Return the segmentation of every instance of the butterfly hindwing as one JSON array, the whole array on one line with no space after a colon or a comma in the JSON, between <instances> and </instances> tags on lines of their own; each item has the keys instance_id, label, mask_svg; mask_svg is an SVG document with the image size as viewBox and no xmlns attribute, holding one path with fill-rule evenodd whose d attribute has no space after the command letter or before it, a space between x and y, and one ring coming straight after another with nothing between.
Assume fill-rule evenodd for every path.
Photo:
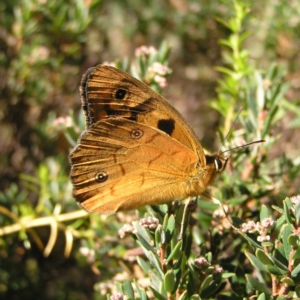
<instances>
[{"instance_id":1,"label":"butterfly hindwing","mask_svg":"<svg viewBox=\"0 0 300 300\"><path fill-rule=\"evenodd\" d=\"M129 120L111 118L92 125L89 130L82 135L77 146L70 155L72 167L71 172L71 179L74 186L74 196L79 203L88 210L99 211L103 213L114 213L103 209L110 203L119 203L124 206L123 202L127 199L132 199L133 191L138 191L138 198L147 204L155 199L163 202L175 196L179 197L182 191L178 194L170 192L173 184L177 186L182 182L190 180L190 176L196 169L198 158L196 154L160 130Z\"/></svg>"}]
</instances>

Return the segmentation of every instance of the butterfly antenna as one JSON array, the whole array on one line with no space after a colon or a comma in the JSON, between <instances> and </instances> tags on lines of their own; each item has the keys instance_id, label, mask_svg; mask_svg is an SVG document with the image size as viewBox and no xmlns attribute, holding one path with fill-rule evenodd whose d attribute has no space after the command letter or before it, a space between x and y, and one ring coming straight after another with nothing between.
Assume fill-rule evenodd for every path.
<instances>
[{"instance_id":1,"label":"butterfly antenna","mask_svg":"<svg viewBox=\"0 0 300 300\"><path fill-rule=\"evenodd\" d=\"M222 142L222 145L225 146L225 144L224 144L232 130L234 125L236 124L238 118L241 113L242 109L243 111L243 106L242 108L241 106L236 117L232 123L232 124L229 130L224 138ZM219 153L221 153L221 149L220 148ZM224 152L228 151L230 150L227 150ZM224 153L223 151L222 153Z\"/></svg>"},{"instance_id":2,"label":"butterfly antenna","mask_svg":"<svg viewBox=\"0 0 300 300\"><path fill-rule=\"evenodd\" d=\"M258 141L254 141L241 146L233 147L235 148L228 149L220 153L223 154L227 152L229 152L233 150L244 148L254 144L265 142L265 140L256 140Z\"/></svg>"},{"instance_id":3,"label":"butterfly antenna","mask_svg":"<svg viewBox=\"0 0 300 300\"><path fill-rule=\"evenodd\" d=\"M265 142L265 140L256 140L258 141L254 141L241 146L239 146L229 149L226 150L221 152L219 149L219 152L221 154L223 154L227 152L231 152L233 150L244 148L254 144ZM224 143L228 137L233 128L233 127L237 121L237 120L241 113L243 109L243 107L240 107L240 108L237 115L232 124L228 132L223 140L222 145L225 146Z\"/></svg>"}]
</instances>

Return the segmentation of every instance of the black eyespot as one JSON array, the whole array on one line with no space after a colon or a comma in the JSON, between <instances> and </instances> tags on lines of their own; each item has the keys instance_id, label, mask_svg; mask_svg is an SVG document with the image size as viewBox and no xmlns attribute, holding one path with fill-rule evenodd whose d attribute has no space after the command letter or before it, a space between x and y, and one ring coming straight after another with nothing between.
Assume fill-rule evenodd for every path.
<instances>
[{"instance_id":1,"label":"black eyespot","mask_svg":"<svg viewBox=\"0 0 300 300\"><path fill-rule=\"evenodd\" d=\"M157 125L158 129L159 129L167 134L171 136L175 128L175 121L172 119L161 119L163 120L159 120Z\"/></svg>"},{"instance_id":2,"label":"black eyespot","mask_svg":"<svg viewBox=\"0 0 300 300\"><path fill-rule=\"evenodd\" d=\"M105 182L108 178L108 174L104 171L100 171L96 173L95 176L95 180L100 183Z\"/></svg>"},{"instance_id":3,"label":"black eyespot","mask_svg":"<svg viewBox=\"0 0 300 300\"><path fill-rule=\"evenodd\" d=\"M125 98L127 91L123 89L118 89L116 92L115 96L117 100L123 100Z\"/></svg>"},{"instance_id":4,"label":"black eyespot","mask_svg":"<svg viewBox=\"0 0 300 300\"><path fill-rule=\"evenodd\" d=\"M140 139L143 135L143 131L140 129L135 129L131 131L131 134L130 134L133 139Z\"/></svg>"}]
</instances>

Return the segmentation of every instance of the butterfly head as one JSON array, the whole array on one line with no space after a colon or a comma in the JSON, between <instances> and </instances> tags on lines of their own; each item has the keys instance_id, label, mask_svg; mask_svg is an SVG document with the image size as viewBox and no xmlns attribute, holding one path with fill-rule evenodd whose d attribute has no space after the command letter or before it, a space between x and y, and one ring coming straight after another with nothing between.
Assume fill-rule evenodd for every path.
<instances>
[{"instance_id":1,"label":"butterfly head","mask_svg":"<svg viewBox=\"0 0 300 300\"><path fill-rule=\"evenodd\" d=\"M229 157L230 156L225 156L219 153L218 154L212 155L205 155L206 161L206 173L205 177L206 181L205 185L208 186L212 184L217 176L219 174L225 170Z\"/></svg>"}]
</instances>

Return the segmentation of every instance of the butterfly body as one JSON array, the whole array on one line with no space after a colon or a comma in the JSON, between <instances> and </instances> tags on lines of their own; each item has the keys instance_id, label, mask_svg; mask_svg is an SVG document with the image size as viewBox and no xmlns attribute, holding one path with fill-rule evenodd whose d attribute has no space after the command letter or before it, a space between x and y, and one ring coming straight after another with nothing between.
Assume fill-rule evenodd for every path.
<instances>
[{"instance_id":1,"label":"butterfly body","mask_svg":"<svg viewBox=\"0 0 300 300\"><path fill-rule=\"evenodd\" d=\"M195 134L182 117L164 98L152 90L146 85L122 71L108 66L98 66L89 70L84 74L80 89L83 109L86 117L86 129L79 139L78 144L70 155L71 170L70 174L74 189L73 194L77 202L86 210L106 214L111 214L118 211L129 210L145 205L160 204L173 199L185 196L201 195L225 166L227 160L220 155L210 156L205 154Z\"/></svg>"}]
</instances>

